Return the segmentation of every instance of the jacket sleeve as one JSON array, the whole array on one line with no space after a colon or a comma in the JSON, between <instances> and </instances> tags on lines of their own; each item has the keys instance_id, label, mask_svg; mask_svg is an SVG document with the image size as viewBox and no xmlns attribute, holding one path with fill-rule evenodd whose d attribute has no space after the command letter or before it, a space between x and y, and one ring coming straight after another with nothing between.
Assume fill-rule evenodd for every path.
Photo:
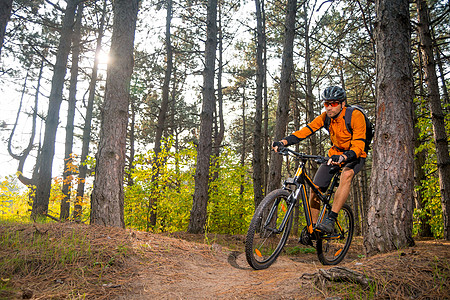
<instances>
[{"instance_id":1,"label":"jacket sleeve","mask_svg":"<svg viewBox=\"0 0 450 300\"><path fill-rule=\"evenodd\" d=\"M366 137L366 122L363 113L356 109L352 113L351 123L352 131L353 131L352 138L349 150L344 153L349 157L351 157L355 159L360 157L364 153Z\"/></svg>"},{"instance_id":2,"label":"jacket sleeve","mask_svg":"<svg viewBox=\"0 0 450 300\"><path fill-rule=\"evenodd\" d=\"M304 127L290 135L284 138L288 143L287 146L295 144L310 136L318 130L324 126L324 122L326 114L326 112L324 112Z\"/></svg>"}]
</instances>

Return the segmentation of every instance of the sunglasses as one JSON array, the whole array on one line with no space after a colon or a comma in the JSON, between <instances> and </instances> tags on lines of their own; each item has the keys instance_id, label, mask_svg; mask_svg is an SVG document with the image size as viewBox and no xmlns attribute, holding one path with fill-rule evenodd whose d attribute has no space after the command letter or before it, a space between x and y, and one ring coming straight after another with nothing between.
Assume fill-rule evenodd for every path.
<instances>
[{"instance_id":1,"label":"sunglasses","mask_svg":"<svg viewBox=\"0 0 450 300\"><path fill-rule=\"evenodd\" d=\"M324 104L325 107L331 106L334 107L338 107L336 106L340 105L341 102L335 101L331 102L325 101Z\"/></svg>"}]
</instances>

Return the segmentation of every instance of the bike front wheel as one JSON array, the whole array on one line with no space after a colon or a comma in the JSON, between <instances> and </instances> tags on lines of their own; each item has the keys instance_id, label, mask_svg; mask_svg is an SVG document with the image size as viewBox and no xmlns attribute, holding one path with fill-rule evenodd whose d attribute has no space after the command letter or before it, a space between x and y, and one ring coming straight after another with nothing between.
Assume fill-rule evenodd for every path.
<instances>
[{"instance_id":1,"label":"bike front wheel","mask_svg":"<svg viewBox=\"0 0 450 300\"><path fill-rule=\"evenodd\" d=\"M257 208L251 222L247 233L245 247L246 259L250 266L256 270L268 268L277 258L287 241L291 228L294 215L290 212L288 200L290 193L286 190L278 189L270 193L265 197Z\"/></svg>"},{"instance_id":2,"label":"bike front wheel","mask_svg":"<svg viewBox=\"0 0 450 300\"><path fill-rule=\"evenodd\" d=\"M320 261L323 265L335 265L341 262L347 253L349 249L352 240L354 229L354 217L351 208L346 203L342 208L338 215L337 221L335 223L335 228L333 234L328 234L319 238L316 245L318 257Z\"/></svg>"}]
</instances>

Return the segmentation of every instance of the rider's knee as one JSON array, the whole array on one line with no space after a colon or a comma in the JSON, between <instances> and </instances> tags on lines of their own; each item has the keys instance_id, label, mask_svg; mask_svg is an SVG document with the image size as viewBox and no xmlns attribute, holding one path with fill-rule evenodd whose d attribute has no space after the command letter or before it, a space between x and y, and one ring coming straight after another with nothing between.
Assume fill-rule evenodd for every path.
<instances>
[{"instance_id":1,"label":"rider's knee","mask_svg":"<svg viewBox=\"0 0 450 300\"><path fill-rule=\"evenodd\" d=\"M348 168L344 168L341 174L340 178L341 182L347 181L351 181L352 180L354 176L354 172L353 169Z\"/></svg>"}]
</instances>

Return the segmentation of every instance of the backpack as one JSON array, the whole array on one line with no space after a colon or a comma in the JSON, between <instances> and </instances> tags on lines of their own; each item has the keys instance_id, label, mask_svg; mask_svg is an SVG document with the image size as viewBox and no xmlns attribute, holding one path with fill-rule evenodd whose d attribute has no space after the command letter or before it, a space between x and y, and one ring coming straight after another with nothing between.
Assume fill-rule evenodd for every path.
<instances>
[{"instance_id":1,"label":"backpack","mask_svg":"<svg viewBox=\"0 0 450 300\"><path fill-rule=\"evenodd\" d=\"M345 106L347 107L346 112L344 118L346 127L348 131L353 135L353 131L351 127L351 119L354 109L356 109L363 113L365 119L366 127L366 133L365 148L364 150L367 154L370 149L370 145L372 141L374 134L374 126L370 121L367 116L365 111L361 106L357 105L353 105L349 106ZM324 127L329 133L329 127L331 123L331 118L326 115L324 123Z\"/></svg>"}]
</instances>

